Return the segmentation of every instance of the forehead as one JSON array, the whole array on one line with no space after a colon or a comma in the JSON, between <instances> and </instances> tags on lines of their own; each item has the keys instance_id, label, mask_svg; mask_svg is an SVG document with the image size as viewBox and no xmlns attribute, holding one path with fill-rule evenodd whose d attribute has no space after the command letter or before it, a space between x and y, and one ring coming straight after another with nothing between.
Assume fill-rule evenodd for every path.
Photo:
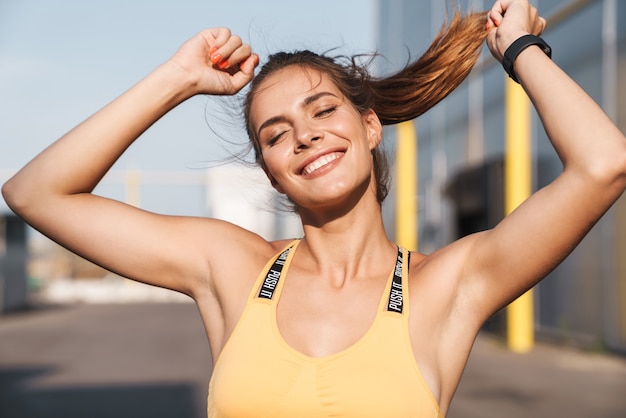
<instances>
[{"instance_id":1,"label":"forehead","mask_svg":"<svg viewBox=\"0 0 626 418\"><path fill-rule=\"evenodd\" d=\"M267 77L259 86L250 105L250 118L254 127L269 117L275 116L290 107L302 105L307 97L323 91L331 93L343 99L343 94L329 76L318 70L301 66L293 65L282 69Z\"/></svg>"}]
</instances>

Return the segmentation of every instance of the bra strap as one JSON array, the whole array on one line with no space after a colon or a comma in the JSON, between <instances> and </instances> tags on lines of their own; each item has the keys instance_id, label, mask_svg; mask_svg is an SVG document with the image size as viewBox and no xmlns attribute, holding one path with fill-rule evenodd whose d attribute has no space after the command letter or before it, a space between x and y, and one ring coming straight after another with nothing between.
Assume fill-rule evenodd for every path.
<instances>
[{"instance_id":1,"label":"bra strap","mask_svg":"<svg viewBox=\"0 0 626 418\"><path fill-rule=\"evenodd\" d=\"M403 278L404 260L403 249L398 247L397 261L394 270L387 306L387 311L394 312L402 314L403 310ZM257 298L272 299L281 276L282 270L293 246L290 246L281 253L276 259L268 271L264 279ZM407 267L410 260L410 253L407 251Z\"/></svg>"},{"instance_id":2,"label":"bra strap","mask_svg":"<svg viewBox=\"0 0 626 418\"><path fill-rule=\"evenodd\" d=\"M291 245L280 254L276 259L267 273L258 294L258 298L270 299L271 300L274 294L284 266L291 250L293 249L293 245Z\"/></svg>"},{"instance_id":3,"label":"bra strap","mask_svg":"<svg viewBox=\"0 0 626 418\"><path fill-rule=\"evenodd\" d=\"M402 314L403 310L404 297L403 296L403 279L402 281L404 266L404 250L400 247L398 247L398 253L389 295L387 307L387 311ZM408 271L408 267L410 259L410 252L407 252L407 261L406 265Z\"/></svg>"}]
</instances>

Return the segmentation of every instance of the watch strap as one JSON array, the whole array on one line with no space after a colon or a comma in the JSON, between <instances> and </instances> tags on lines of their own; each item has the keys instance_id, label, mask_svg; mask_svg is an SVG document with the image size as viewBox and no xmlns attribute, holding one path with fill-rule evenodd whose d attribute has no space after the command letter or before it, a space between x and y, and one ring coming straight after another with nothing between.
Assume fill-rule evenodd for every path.
<instances>
[{"instance_id":1,"label":"watch strap","mask_svg":"<svg viewBox=\"0 0 626 418\"><path fill-rule=\"evenodd\" d=\"M552 50L550 46L541 38L534 35L529 34L521 37L514 41L506 50L503 57L502 64L506 72L515 82L519 83L519 82L513 68L515 60L520 53L530 46L535 45L539 46L548 57L551 58Z\"/></svg>"}]
</instances>

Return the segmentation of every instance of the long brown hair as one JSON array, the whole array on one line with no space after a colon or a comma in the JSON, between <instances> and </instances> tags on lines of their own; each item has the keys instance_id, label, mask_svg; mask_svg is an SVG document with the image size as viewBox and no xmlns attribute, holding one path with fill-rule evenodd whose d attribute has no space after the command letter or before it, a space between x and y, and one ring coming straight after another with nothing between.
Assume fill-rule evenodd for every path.
<instances>
[{"instance_id":1,"label":"long brown hair","mask_svg":"<svg viewBox=\"0 0 626 418\"><path fill-rule=\"evenodd\" d=\"M414 119L434 106L460 85L470 72L479 57L482 45L487 35L486 24L486 12L463 14L456 10L449 22L445 22L427 51L417 60L409 63L401 70L389 76L377 78L370 75L367 65L360 64L360 56L344 57L330 57L305 50L293 52L281 52L271 55L252 82L244 103L244 114L247 131L253 146L257 163L264 165L260 145L250 121L250 109L255 96L265 79L272 74L286 67L295 65L315 70L328 76L357 110L362 113L373 108L383 124L388 125ZM374 173L377 181L377 197L380 204L386 198L389 188L389 170L382 146L373 150Z\"/></svg>"}]
</instances>

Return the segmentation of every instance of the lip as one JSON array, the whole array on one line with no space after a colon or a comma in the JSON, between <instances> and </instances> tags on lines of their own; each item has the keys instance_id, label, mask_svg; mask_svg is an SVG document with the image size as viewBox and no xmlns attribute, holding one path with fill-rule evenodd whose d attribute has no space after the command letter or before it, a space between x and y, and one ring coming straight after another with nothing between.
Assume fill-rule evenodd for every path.
<instances>
[{"instance_id":1,"label":"lip","mask_svg":"<svg viewBox=\"0 0 626 418\"><path fill-rule=\"evenodd\" d=\"M315 176L318 172L321 173L327 171L327 169L333 166L342 158L345 153L345 148L333 148L323 150L312 155L307 158L297 167L296 172L300 175L307 177L311 177ZM330 162L319 168L310 174L305 174L304 169L309 165L315 161L327 155L333 154L335 153L341 153L342 155Z\"/></svg>"}]
</instances>

